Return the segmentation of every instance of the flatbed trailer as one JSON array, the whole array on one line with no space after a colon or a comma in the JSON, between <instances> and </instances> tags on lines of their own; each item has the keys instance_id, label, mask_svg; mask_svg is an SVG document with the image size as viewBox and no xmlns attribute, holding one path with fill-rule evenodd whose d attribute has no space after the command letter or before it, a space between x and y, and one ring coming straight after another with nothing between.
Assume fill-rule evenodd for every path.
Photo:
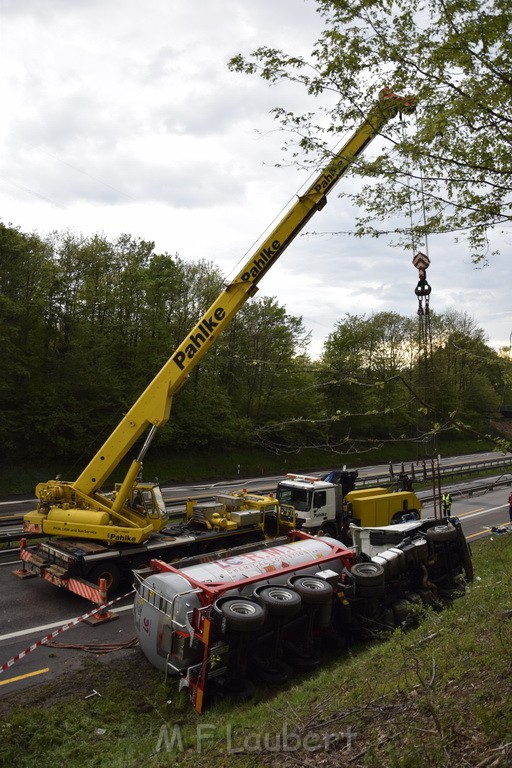
<instances>
[{"instance_id":1,"label":"flatbed trailer","mask_svg":"<svg viewBox=\"0 0 512 768\"><path fill-rule=\"evenodd\" d=\"M221 550L252 543L264 541L265 537L261 525L255 524L231 531L186 530L185 526L173 526L153 535L143 544L108 544L101 542L68 538L56 538L28 547L23 545L21 555L25 570L34 575L41 577L55 586L74 593L100 604L102 600L99 585L101 579L105 579L107 591L111 595L116 593L123 582L131 579L132 571L146 567L154 559L170 562L176 562L188 557L205 555Z\"/></svg>"}]
</instances>

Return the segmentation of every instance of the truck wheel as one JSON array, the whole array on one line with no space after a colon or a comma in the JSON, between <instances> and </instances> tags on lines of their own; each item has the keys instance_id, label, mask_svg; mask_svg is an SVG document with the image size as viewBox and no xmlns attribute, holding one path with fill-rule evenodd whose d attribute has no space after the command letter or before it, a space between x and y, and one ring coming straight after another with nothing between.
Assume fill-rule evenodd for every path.
<instances>
[{"instance_id":1,"label":"truck wheel","mask_svg":"<svg viewBox=\"0 0 512 768\"><path fill-rule=\"evenodd\" d=\"M304 605L323 605L331 600L333 590L330 584L324 580L320 578L305 576L295 576L290 579L289 584L297 593L300 597Z\"/></svg>"},{"instance_id":2,"label":"truck wheel","mask_svg":"<svg viewBox=\"0 0 512 768\"><path fill-rule=\"evenodd\" d=\"M244 598L227 598L224 600L221 598L213 604L219 610L226 622L226 628L242 632L254 632L261 628L266 618L266 610L258 603L250 599Z\"/></svg>"},{"instance_id":3,"label":"truck wheel","mask_svg":"<svg viewBox=\"0 0 512 768\"><path fill-rule=\"evenodd\" d=\"M220 698L229 700L233 702L243 702L253 698L255 691L255 686L249 679L242 677L238 677L235 679L215 678L212 680L213 690Z\"/></svg>"},{"instance_id":4,"label":"truck wheel","mask_svg":"<svg viewBox=\"0 0 512 768\"><path fill-rule=\"evenodd\" d=\"M322 527L323 535L327 537L330 537L334 539L339 540L339 536L337 532L336 527L331 523L332 524L327 524L323 526Z\"/></svg>"},{"instance_id":5,"label":"truck wheel","mask_svg":"<svg viewBox=\"0 0 512 768\"><path fill-rule=\"evenodd\" d=\"M113 563L108 564L99 564L93 567L87 574L87 580L99 586L100 580L105 578L108 596L115 594L119 587L121 578L119 568Z\"/></svg>"},{"instance_id":6,"label":"truck wheel","mask_svg":"<svg viewBox=\"0 0 512 768\"><path fill-rule=\"evenodd\" d=\"M265 606L270 616L277 617L284 617L288 618L297 614L301 606L301 599L298 593L288 588L280 586L265 585L258 587L254 590L254 596L261 604Z\"/></svg>"},{"instance_id":7,"label":"truck wheel","mask_svg":"<svg viewBox=\"0 0 512 768\"><path fill-rule=\"evenodd\" d=\"M457 531L452 525L446 524L448 525L438 525L427 529L425 534L430 541L435 542L447 542L455 540L457 537Z\"/></svg>"},{"instance_id":8,"label":"truck wheel","mask_svg":"<svg viewBox=\"0 0 512 768\"><path fill-rule=\"evenodd\" d=\"M290 679L292 672L291 668L287 664L280 660L264 663L262 662L254 664L255 669L255 673L259 681L273 685L283 685Z\"/></svg>"},{"instance_id":9,"label":"truck wheel","mask_svg":"<svg viewBox=\"0 0 512 768\"><path fill-rule=\"evenodd\" d=\"M379 586L384 583L385 573L383 566L377 563L371 562L355 563L350 571L357 585L367 587L372 586Z\"/></svg>"}]
</instances>

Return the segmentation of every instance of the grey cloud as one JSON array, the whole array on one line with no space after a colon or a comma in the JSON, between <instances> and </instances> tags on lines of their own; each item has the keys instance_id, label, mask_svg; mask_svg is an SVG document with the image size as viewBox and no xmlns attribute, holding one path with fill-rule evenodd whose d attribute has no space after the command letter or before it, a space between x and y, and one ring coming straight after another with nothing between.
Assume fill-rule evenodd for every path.
<instances>
[{"instance_id":1,"label":"grey cloud","mask_svg":"<svg viewBox=\"0 0 512 768\"><path fill-rule=\"evenodd\" d=\"M244 184L214 161L201 163L194 161L143 162L121 153L102 162L92 156L68 159L40 151L27 156L23 162L5 169L5 175L18 190L17 198L27 193L42 198L60 206L72 205L84 201L99 205L119 205L131 202L144 203L158 202L176 209L205 208L240 200L245 194Z\"/></svg>"},{"instance_id":2,"label":"grey cloud","mask_svg":"<svg viewBox=\"0 0 512 768\"><path fill-rule=\"evenodd\" d=\"M0 11L2 15L11 17L22 16L28 16L46 20L50 18L64 14L75 15L78 11L83 10L89 13L95 6L101 6L101 0L57 0L2 0Z\"/></svg>"}]
</instances>

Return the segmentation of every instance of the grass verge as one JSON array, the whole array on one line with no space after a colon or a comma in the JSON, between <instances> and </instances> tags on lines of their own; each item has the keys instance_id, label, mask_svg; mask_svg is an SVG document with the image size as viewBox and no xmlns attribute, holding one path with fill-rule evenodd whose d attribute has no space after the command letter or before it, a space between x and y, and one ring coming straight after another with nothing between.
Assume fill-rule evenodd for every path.
<instances>
[{"instance_id":1,"label":"grass verge","mask_svg":"<svg viewBox=\"0 0 512 768\"><path fill-rule=\"evenodd\" d=\"M406 632L396 630L392 635L328 660L319 671L295 679L282 689L258 688L255 700L241 705L222 703L198 718L176 683L166 684L162 674L153 669L136 649L122 656L92 660L57 684L34 688L20 699L0 698L0 763L15 768L95 767L100 768L160 768L174 764L191 768L200 762L207 766L243 768L290 766L362 766L366 768L437 768L441 766L473 766L477 768L498 768L512 763L512 592L512 536L492 536L473 545L476 578L464 597L439 614L426 610L418 627ZM85 699L94 687L103 696Z\"/></svg>"}]
</instances>

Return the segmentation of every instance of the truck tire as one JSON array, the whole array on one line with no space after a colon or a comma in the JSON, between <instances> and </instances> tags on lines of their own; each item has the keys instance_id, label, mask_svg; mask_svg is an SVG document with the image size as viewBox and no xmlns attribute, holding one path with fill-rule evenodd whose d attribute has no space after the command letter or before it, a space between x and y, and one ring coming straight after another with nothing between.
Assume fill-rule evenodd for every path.
<instances>
[{"instance_id":1,"label":"truck tire","mask_svg":"<svg viewBox=\"0 0 512 768\"><path fill-rule=\"evenodd\" d=\"M380 564L372 562L364 562L360 563L357 563L352 566L351 573L355 581L357 586L366 587L380 586L380 585L384 584L385 574L385 570Z\"/></svg>"},{"instance_id":2,"label":"truck tire","mask_svg":"<svg viewBox=\"0 0 512 768\"><path fill-rule=\"evenodd\" d=\"M119 588L121 579L120 571L116 564L112 563L101 564L101 563L93 567L88 573L86 577L89 582L99 585L101 579L105 579L108 596L114 595Z\"/></svg>"},{"instance_id":3,"label":"truck tire","mask_svg":"<svg viewBox=\"0 0 512 768\"><path fill-rule=\"evenodd\" d=\"M252 698L255 692L255 685L248 679L244 677L238 677L235 679L215 678L211 681L214 692L219 698L228 700L232 702L244 702Z\"/></svg>"},{"instance_id":4,"label":"truck tire","mask_svg":"<svg viewBox=\"0 0 512 768\"><path fill-rule=\"evenodd\" d=\"M240 632L250 633L259 630L264 623L266 616L266 611L264 607L250 598L235 597L233 598L219 599L213 604L222 615L226 623L226 628Z\"/></svg>"},{"instance_id":5,"label":"truck tire","mask_svg":"<svg viewBox=\"0 0 512 768\"><path fill-rule=\"evenodd\" d=\"M254 596L267 610L269 616L276 617L289 618L295 615L299 612L301 605L301 598L298 593L289 588L277 585L267 585L258 587L254 591Z\"/></svg>"},{"instance_id":6,"label":"truck tire","mask_svg":"<svg viewBox=\"0 0 512 768\"><path fill-rule=\"evenodd\" d=\"M427 529L425 534L431 542L445 542L454 541L457 537L457 531L453 525L448 524L444 525L438 525Z\"/></svg>"},{"instance_id":7,"label":"truck tire","mask_svg":"<svg viewBox=\"0 0 512 768\"><path fill-rule=\"evenodd\" d=\"M337 531L336 526L332 523L328 523L320 528L323 532L323 536L330 537L334 539L339 540L339 535Z\"/></svg>"},{"instance_id":8,"label":"truck tire","mask_svg":"<svg viewBox=\"0 0 512 768\"><path fill-rule=\"evenodd\" d=\"M327 603L331 600L333 591L331 585L323 579L317 577L305 576L294 576L289 581L290 587L298 593L304 605L323 605Z\"/></svg>"},{"instance_id":9,"label":"truck tire","mask_svg":"<svg viewBox=\"0 0 512 768\"><path fill-rule=\"evenodd\" d=\"M266 663L259 661L255 663L253 659L253 665L256 676L263 683L267 683L271 685L283 685L290 679L292 672L290 666L281 660Z\"/></svg>"}]
</instances>

